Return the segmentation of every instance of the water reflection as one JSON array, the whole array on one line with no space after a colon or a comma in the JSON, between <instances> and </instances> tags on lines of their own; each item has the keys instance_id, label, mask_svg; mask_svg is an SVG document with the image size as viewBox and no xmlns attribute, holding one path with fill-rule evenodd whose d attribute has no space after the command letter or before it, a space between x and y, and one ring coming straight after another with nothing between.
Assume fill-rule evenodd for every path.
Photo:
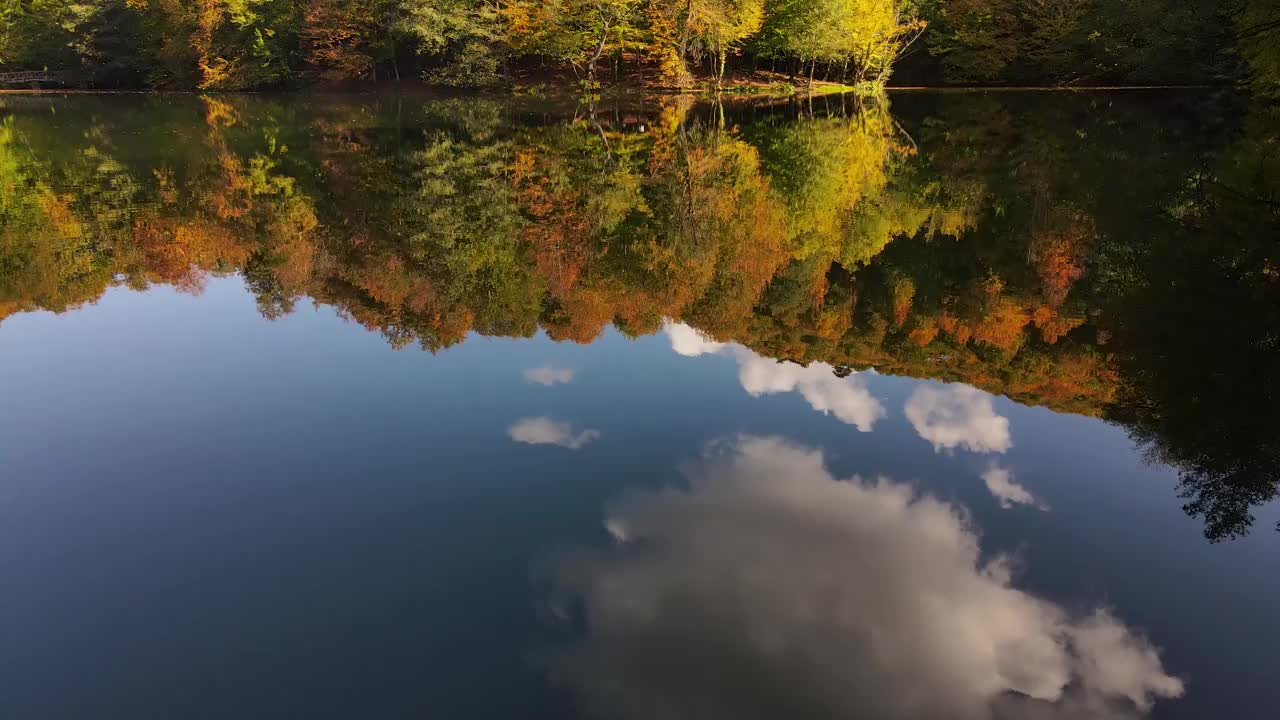
<instances>
[{"instance_id":1,"label":"water reflection","mask_svg":"<svg viewBox=\"0 0 1280 720\"><path fill-rule=\"evenodd\" d=\"M678 99L568 110L481 100L280 101L246 98L4 98L0 111L0 316L39 310L61 312L95 301L108 287L165 285L198 294L211 276L239 273L268 319L292 313L303 299L330 306L399 347L447 348L474 333L591 342L610 324L632 337L666 329L678 353L733 352L744 389L754 395L797 391L816 409L866 432L886 413L856 374L866 369L969 385L921 389L906 402L914 429L938 451L1007 452L1012 440L985 393L1122 423L1155 459L1181 468L1188 513L1203 517L1211 540L1247 533L1253 508L1277 495L1280 268L1276 114L1257 111L1245 121L1208 115L1188 96L1006 97L946 95L867 104L832 98L800 106L706 108ZM580 448L589 429L548 430L523 436ZM547 385L570 381L572 370L531 367L525 379Z\"/></svg>"},{"instance_id":2,"label":"water reflection","mask_svg":"<svg viewBox=\"0 0 1280 720\"><path fill-rule=\"evenodd\" d=\"M549 366L526 369L522 374L527 383L551 386L562 384L567 384L572 382L576 373L574 369Z\"/></svg>"},{"instance_id":3,"label":"water reflection","mask_svg":"<svg viewBox=\"0 0 1280 720\"><path fill-rule=\"evenodd\" d=\"M990 395L967 385L953 384L940 388L921 386L916 388L906 402L904 411L913 428L921 438L931 443L936 451L951 450L958 448L977 453L1005 453L1012 445L1008 420L995 412Z\"/></svg>"},{"instance_id":4,"label":"water reflection","mask_svg":"<svg viewBox=\"0 0 1280 720\"><path fill-rule=\"evenodd\" d=\"M871 432L876 421L885 416L886 412L882 404L871 395L858 373L839 370L825 363L816 361L805 365L765 358L737 344L716 342L705 338L695 329L683 324L667 322L665 328L674 350L681 355L692 356L725 352L732 353L739 365L739 380L743 389L753 397L781 393L798 392L813 409L824 414L831 414L844 423L855 426L860 432Z\"/></svg>"},{"instance_id":5,"label":"water reflection","mask_svg":"<svg viewBox=\"0 0 1280 720\"><path fill-rule=\"evenodd\" d=\"M567 422L561 422L549 417L540 416L523 418L517 421L508 428L508 435L515 442L534 445L552 445L574 450L578 450L600 437L600 431L589 429L577 431Z\"/></svg>"},{"instance_id":6,"label":"water reflection","mask_svg":"<svg viewBox=\"0 0 1280 720\"><path fill-rule=\"evenodd\" d=\"M993 463L987 470L982 473L981 477L990 494L995 498L1003 509L1011 509L1018 505L1034 506L1043 511L1049 511L1051 506L1039 499L1023 486L1016 481L1013 470Z\"/></svg>"},{"instance_id":7,"label":"water reflection","mask_svg":"<svg viewBox=\"0 0 1280 720\"><path fill-rule=\"evenodd\" d=\"M1105 607L1075 612L1017 587L1012 557L980 548L978 532L960 508L890 479L835 478L820 452L778 438L746 436L715 444L687 471L689 487L634 494L617 501L607 512L606 525L617 544L609 550L567 553L553 563L561 613L581 612L588 630L583 640L550 656L551 673L593 713L610 718L775 718L779 717L988 718L1122 718L1144 714L1159 700L1182 696L1184 683L1164 668L1157 647Z\"/></svg>"}]
</instances>

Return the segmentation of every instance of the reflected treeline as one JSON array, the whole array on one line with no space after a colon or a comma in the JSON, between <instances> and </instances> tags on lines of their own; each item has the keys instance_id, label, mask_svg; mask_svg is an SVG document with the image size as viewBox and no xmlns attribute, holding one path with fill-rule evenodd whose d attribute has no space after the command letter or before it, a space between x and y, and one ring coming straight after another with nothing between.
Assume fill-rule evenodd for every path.
<instances>
[{"instance_id":1,"label":"reflected treeline","mask_svg":"<svg viewBox=\"0 0 1280 720\"><path fill-rule=\"evenodd\" d=\"M717 340L738 342L768 357L967 383L1026 403L1118 420L1159 459L1181 468L1188 512L1204 517L1213 540L1246 532L1252 507L1275 496L1280 464L1275 403L1280 337L1277 117L1257 110L1242 123L1205 117L1200 96L940 95L899 96L893 108L838 98L772 106L696 106L679 97L630 106L557 109L485 100L178 98L5 98L0 105L0 317L40 309L60 312L97 299L108 287L166 285L198 293L210 275L240 273L267 318L285 316L304 298L329 306L401 346L416 344L433 351L461 342L471 332L590 343L610 324L631 337L655 332L674 317Z\"/></svg>"}]
</instances>

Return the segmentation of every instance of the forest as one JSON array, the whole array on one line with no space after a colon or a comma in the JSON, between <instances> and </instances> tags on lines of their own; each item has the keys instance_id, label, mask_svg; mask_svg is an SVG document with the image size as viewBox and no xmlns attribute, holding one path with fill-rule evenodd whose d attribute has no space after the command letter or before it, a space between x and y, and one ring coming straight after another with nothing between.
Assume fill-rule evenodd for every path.
<instances>
[{"instance_id":1,"label":"forest","mask_svg":"<svg viewBox=\"0 0 1280 720\"><path fill-rule=\"evenodd\" d=\"M0 73L46 69L72 87L234 91L291 88L318 83L361 87L376 83L409 82L458 87L640 85L659 88L763 89L790 93L819 81L872 91L889 83L923 85L1251 85L1256 92L1272 95L1280 85L1280 0L0 0Z\"/></svg>"},{"instance_id":2,"label":"forest","mask_svg":"<svg viewBox=\"0 0 1280 720\"><path fill-rule=\"evenodd\" d=\"M1188 513L1203 517L1210 539L1230 538L1248 531L1252 508L1280 492L1280 446L1273 435L1280 392L1274 328L1280 326L1280 152L1276 108L1237 106L1227 93L1219 113L1205 113L1195 93L1166 96L926 94L898 97L891 112L884 99L826 96L809 103L696 104L687 96L566 108L471 98L412 102L400 97L303 101L244 96L80 96L59 101L40 95L0 97L0 323L16 313L72 310L115 288L169 287L198 295L211 276L240 275L267 319L286 317L303 301L330 308L399 346L438 352L477 334L591 343L610 327L629 337L658 333L669 318L783 361L962 382L1032 405L1105 418L1122 426L1157 460L1181 468Z\"/></svg>"}]
</instances>

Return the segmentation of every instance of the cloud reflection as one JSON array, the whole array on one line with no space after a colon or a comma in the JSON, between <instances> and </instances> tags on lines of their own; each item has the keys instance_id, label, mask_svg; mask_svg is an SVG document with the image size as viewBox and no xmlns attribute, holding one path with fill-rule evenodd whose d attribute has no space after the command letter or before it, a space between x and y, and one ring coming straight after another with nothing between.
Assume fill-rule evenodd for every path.
<instances>
[{"instance_id":1,"label":"cloud reflection","mask_svg":"<svg viewBox=\"0 0 1280 720\"><path fill-rule=\"evenodd\" d=\"M743 437L714 446L689 473L689 488L634 494L609 509L606 525L618 541L611 551L564 554L553 563L559 602L581 609L588 627L585 639L550 656L550 672L590 711L609 718L726 720L792 718L1045 719L1135 717L1150 709L1155 699L1181 696L1183 683L1165 672L1155 647L1104 609L1078 615L1014 587L1007 558L999 555L984 562L976 532L959 508L886 479L839 481L826 469L822 453L775 438Z\"/></svg>"},{"instance_id":2,"label":"cloud reflection","mask_svg":"<svg viewBox=\"0 0 1280 720\"><path fill-rule=\"evenodd\" d=\"M685 324L666 321L663 328L670 340L673 351L683 356L694 357L706 354L716 353L726 347L725 343L713 341L694 328Z\"/></svg>"},{"instance_id":3,"label":"cloud reflection","mask_svg":"<svg viewBox=\"0 0 1280 720\"><path fill-rule=\"evenodd\" d=\"M546 444L577 450L600 437L600 432L592 429L583 430L575 433L570 424L557 421L546 416L521 418L508 428L508 435L516 442L535 445Z\"/></svg>"},{"instance_id":4,"label":"cloud reflection","mask_svg":"<svg viewBox=\"0 0 1280 720\"><path fill-rule=\"evenodd\" d=\"M572 382L575 376L575 371L570 368L561 368L550 366L534 368L523 370L523 376L526 382L536 384L551 386L558 384L566 384Z\"/></svg>"},{"instance_id":5,"label":"cloud reflection","mask_svg":"<svg viewBox=\"0 0 1280 720\"><path fill-rule=\"evenodd\" d=\"M835 367L821 362L813 362L806 366L765 358L742 346L711 341L689 325L668 322L665 327L674 351L687 357L730 351L740 366L739 380L744 390L754 397L779 393L798 392L814 410L834 416L843 423L853 425L861 432L871 432L876 421L884 417L886 412L880 401L870 394L864 379L857 372L844 377L835 375Z\"/></svg>"},{"instance_id":6,"label":"cloud reflection","mask_svg":"<svg viewBox=\"0 0 1280 720\"><path fill-rule=\"evenodd\" d=\"M1037 499L1032 493L1023 486L1015 481L1012 470L995 465L992 465L987 471L983 472L981 476L990 494L997 499L1003 509L1010 509L1015 505L1033 505L1044 511L1049 511L1049 505Z\"/></svg>"},{"instance_id":7,"label":"cloud reflection","mask_svg":"<svg viewBox=\"0 0 1280 720\"><path fill-rule=\"evenodd\" d=\"M1012 445L1008 420L995 412L990 395L968 385L953 384L940 388L923 384L916 388L906 402L904 409L907 418L920 437L930 442L936 451L949 450L960 447L973 452L990 453L1005 453Z\"/></svg>"}]
</instances>

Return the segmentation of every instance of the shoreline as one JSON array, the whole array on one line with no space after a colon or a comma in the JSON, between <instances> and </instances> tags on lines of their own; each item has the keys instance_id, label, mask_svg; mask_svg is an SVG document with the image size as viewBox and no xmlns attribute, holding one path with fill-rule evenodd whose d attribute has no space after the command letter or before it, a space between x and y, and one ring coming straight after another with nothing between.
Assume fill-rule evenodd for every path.
<instances>
[{"instance_id":1,"label":"shoreline","mask_svg":"<svg viewBox=\"0 0 1280 720\"><path fill-rule=\"evenodd\" d=\"M435 94L441 97L469 97L481 95L523 97L537 94L518 87L501 89L483 88L464 90L434 86L414 86L407 88L388 86L369 90L354 90L312 87L278 90L245 90L237 91L215 90L103 89L70 88L26 89L0 88L0 96L61 95L221 95L236 96L333 95L356 96L393 93L425 95ZM1102 85L1098 86L890 86L879 89L885 93L971 93L1004 92L1123 92L1178 90L1245 90L1237 85ZM702 97L771 97L779 99L838 94L872 94L854 87L834 84L820 87L814 92L808 92L801 86L790 93L750 92L739 89L724 90L718 93L713 90L693 90L683 91L671 88L628 87L622 90L607 90L601 95L632 94ZM564 95L578 95L567 91Z\"/></svg>"}]
</instances>

